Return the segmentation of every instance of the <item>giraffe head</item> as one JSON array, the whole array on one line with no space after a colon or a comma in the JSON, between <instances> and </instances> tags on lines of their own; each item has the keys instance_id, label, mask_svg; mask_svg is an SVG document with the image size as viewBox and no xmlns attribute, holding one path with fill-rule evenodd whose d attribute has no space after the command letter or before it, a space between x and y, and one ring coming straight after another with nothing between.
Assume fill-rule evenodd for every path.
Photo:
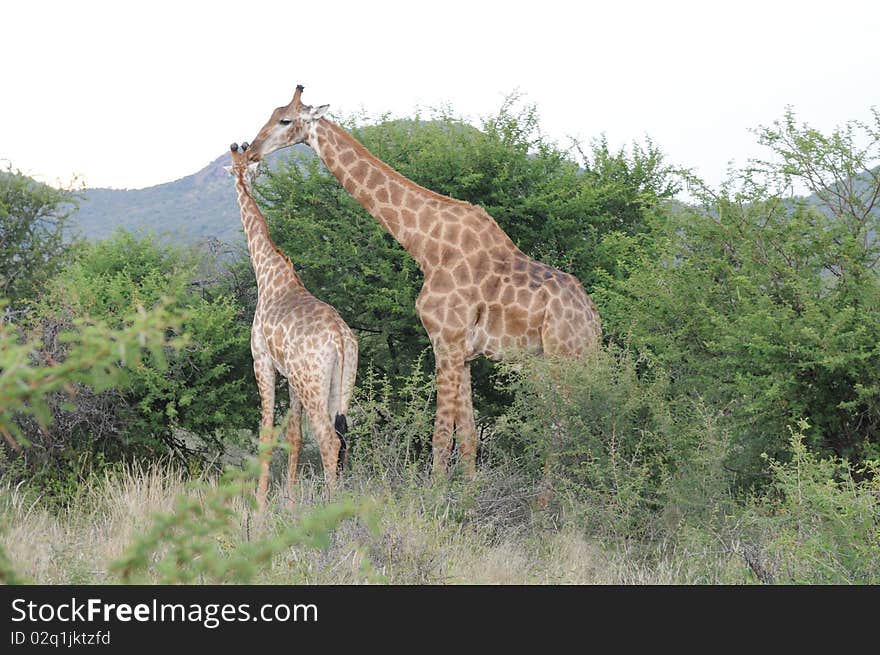
<instances>
[{"instance_id":1,"label":"giraffe head","mask_svg":"<svg viewBox=\"0 0 880 655\"><path fill-rule=\"evenodd\" d=\"M284 106L275 109L270 118L260 131L252 144L247 156L250 162L258 162L273 152L306 141L310 135L312 126L324 115L330 105L324 105L316 108L301 103L301 96L304 86L298 85L291 102Z\"/></svg>"},{"instance_id":2,"label":"giraffe head","mask_svg":"<svg viewBox=\"0 0 880 655\"><path fill-rule=\"evenodd\" d=\"M244 179L249 185L257 175L258 163L249 161L247 154L249 147L249 143L245 142L240 146L236 143L232 143L230 147L232 159L232 166L224 167L233 177L243 174Z\"/></svg>"}]
</instances>

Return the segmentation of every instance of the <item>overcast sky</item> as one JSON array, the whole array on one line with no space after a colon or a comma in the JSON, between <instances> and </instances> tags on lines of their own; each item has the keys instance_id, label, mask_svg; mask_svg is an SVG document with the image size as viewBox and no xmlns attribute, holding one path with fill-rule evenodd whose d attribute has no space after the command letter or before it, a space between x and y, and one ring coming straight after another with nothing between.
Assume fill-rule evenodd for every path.
<instances>
[{"instance_id":1,"label":"overcast sky","mask_svg":"<svg viewBox=\"0 0 880 655\"><path fill-rule=\"evenodd\" d=\"M275 106L287 103L297 83L304 84L307 104L331 104L331 112L410 115L417 109L445 104L474 123L497 110L506 95L518 88L538 108L545 133L563 143L569 134L587 140L604 133L615 147L649 136L673 164L692 167L712 184L719 183L731 159L738 165L761 152L748 129L772 123L791 105L800 119L824 131L851 119L866 119L870 107L880 105L880 1L789 2L776 0L615 2L441 0L404 2L321 0L302 2L152 0L144 3L28 0L2 3L3 72L0 99L0 161L49 183L68 183L75 174L89 187L141 188L193 174L224 151L230 141L251 140Z\"/></svg>"}]
</instances>

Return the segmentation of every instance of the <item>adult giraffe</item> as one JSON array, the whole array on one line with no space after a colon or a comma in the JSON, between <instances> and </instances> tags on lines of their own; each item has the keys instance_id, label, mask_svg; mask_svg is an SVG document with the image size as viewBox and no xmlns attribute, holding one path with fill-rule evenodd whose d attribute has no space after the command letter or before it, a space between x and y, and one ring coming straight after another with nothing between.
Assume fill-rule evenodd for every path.
<instances>
[{"instance_id":1,"label":"adult giraffe","mask_svg":"<svg viewBox=\"0 0 880 655\"><path fill-rule=\"evenodd\" d=\"M417 262L425 278L415 306L433 347L436 362L437 406L433 439L433 468L435 477L445 474L452 447L452 434L456 431L463 469L471 477L475 472L477 442L472 403L470 362L482 354L495 360L521 351L581 357L601 339L601 322L594 303L574 276L533 260L518 249L490 215L480 207L433 192L414 183L379 160L345 130L323 117L328 105L314 108L301 102L303 87L299 84L290 103L275 109L246 154L254 164L274 151L303 142L311 147L346 190L396 239Z\"/></svg>"},{"instance_id":2,"label":"adult giraffe","mask_svg":"<svg viewBox=\"0 0 880 655\"><path fill-rule=\"evenodd\" d=\"M320 450L326 484L332 487L335 482L338 468L344 464L346 419L356 375L358 348L355 336L333 307L315 298L302 284L289 258L282 253L270 238L265 218L251 195L248 183L247 143L240 150L237 144L231 144L232 165L230 171L234 177L243 228L256 278L258 295L251 335L251 346L255 373L261 400L261 446L263 450L257 493L257 504L260 511L265 508L269 477L269 460L274 419L276 371L287 378L291 397L286 437L289 443L288 482L291 492L296 479L298 458L302 442L301 419L303 411L307 413Z\"/></svg>"}]
</instances>

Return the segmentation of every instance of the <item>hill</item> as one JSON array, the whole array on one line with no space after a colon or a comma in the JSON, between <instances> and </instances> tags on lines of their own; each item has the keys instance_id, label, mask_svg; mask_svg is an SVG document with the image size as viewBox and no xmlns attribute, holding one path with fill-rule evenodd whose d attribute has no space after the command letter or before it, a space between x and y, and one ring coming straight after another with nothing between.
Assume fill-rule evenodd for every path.
<instances>
[{"instance_id":1,"label":"hill","mask_svg":"<svg viewBox=\"0 0 880 655\"><path fill-rule=\"evenodd\" d=\"M146 232L156 234L164 239L189 243L215 238L225 242L244 241L232 179L223 167L230 164L229 153L223 153L196 173L173 181L141 189L88 188L82 192L78 210L71 218L71 226L89 240L101 240L121 227L135 233ZM290 155L287 151L268 158L270 167ZM310 152L303 145L296 148Z\"/></svg>"}]
</instances>

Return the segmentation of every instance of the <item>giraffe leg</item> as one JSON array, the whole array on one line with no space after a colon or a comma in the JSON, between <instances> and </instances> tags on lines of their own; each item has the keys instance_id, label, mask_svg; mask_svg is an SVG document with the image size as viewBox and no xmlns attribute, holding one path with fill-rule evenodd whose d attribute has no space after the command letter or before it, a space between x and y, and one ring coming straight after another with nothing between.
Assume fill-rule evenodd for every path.
<instances>
[{"instance_id":1,"label":"giraffe leg","mask_svg":"<svg viewBox=\"0 0 880 655\"><path fill-rule=\"evenodd\" d=\"M465 362L463 366L460 385L458 415L456 421L455 432L461 455L461 462L463 471L470 480L476 476L476 463L477 439L473 407L470 362Z\"/></svg>"},{"instance_id":2,"label":"giraffe leg","mask_svg":"<svg viewBox=\"0 0 880 655\"><path fill-rule=\"evenodd\" d=\"M446 476L448 462L452 448L453 431L458 414L461 382L463 367L463 357L446 356L437 356L436 376L437 380L437 403L433 441L433 474L436 481Z\"/></svg>"},{"instance_id":3,"label":"giraffe leg","mask_svg":"<svg viewBox=\"0 0 880 655\"><path fill-rule=\"evenodd\" d=\"M293 501L294 495L294 488L296 480L298 460L301 449L302 441L302 416L303 406L298 396L292 386L289 387L290 399L290 405L286 436L289 447L288 466L288 489L291 502Z\"/></svg>"},{"instance_id":4,"label":"giraffe leg","mask_svg":"<svg viewBox=\"0 0 880 655\"><path fill-rule=\"evenodd\" d=\"M275 380L275 369L269 356L254 353L254 370L261 401L261 418L259 458L260 470L256 495L258 512L262 513L265 508L269 479L269 466L274 435L273 428L274 420Z\"/></svg>"},{"instance_id":5,"label":"giraffe leg","mask_svg":"<svg viewBox=\"0 0 880 655\"><path fill-rule=\"evenodd\" d=\"M332 422L328 419L326 407L317 409L309 414L313 432L318 443L323 465L325 484L328 490L332 490L336 485L339 454L341 443L338 435Z\"/></svg>"},{"instance_id":6,"label":"giraffe leg","mask_svg":"<svg viewBox=\"0 0 880 655\"><path fill-rule=\"evenodd\" d=\"M332 489L336 484L339 453L341 445L339 436L334 426L334 419L336 412L335 405L331 415L331 394L334 382L333 377L336 365L335 359L331 357L331 361L325 369L323 375L323 382L318 393L303 398L302 402L306 409L314 436L318 445L322 460L325 484L328 489Z\"/></svg>"}]
</instances>

